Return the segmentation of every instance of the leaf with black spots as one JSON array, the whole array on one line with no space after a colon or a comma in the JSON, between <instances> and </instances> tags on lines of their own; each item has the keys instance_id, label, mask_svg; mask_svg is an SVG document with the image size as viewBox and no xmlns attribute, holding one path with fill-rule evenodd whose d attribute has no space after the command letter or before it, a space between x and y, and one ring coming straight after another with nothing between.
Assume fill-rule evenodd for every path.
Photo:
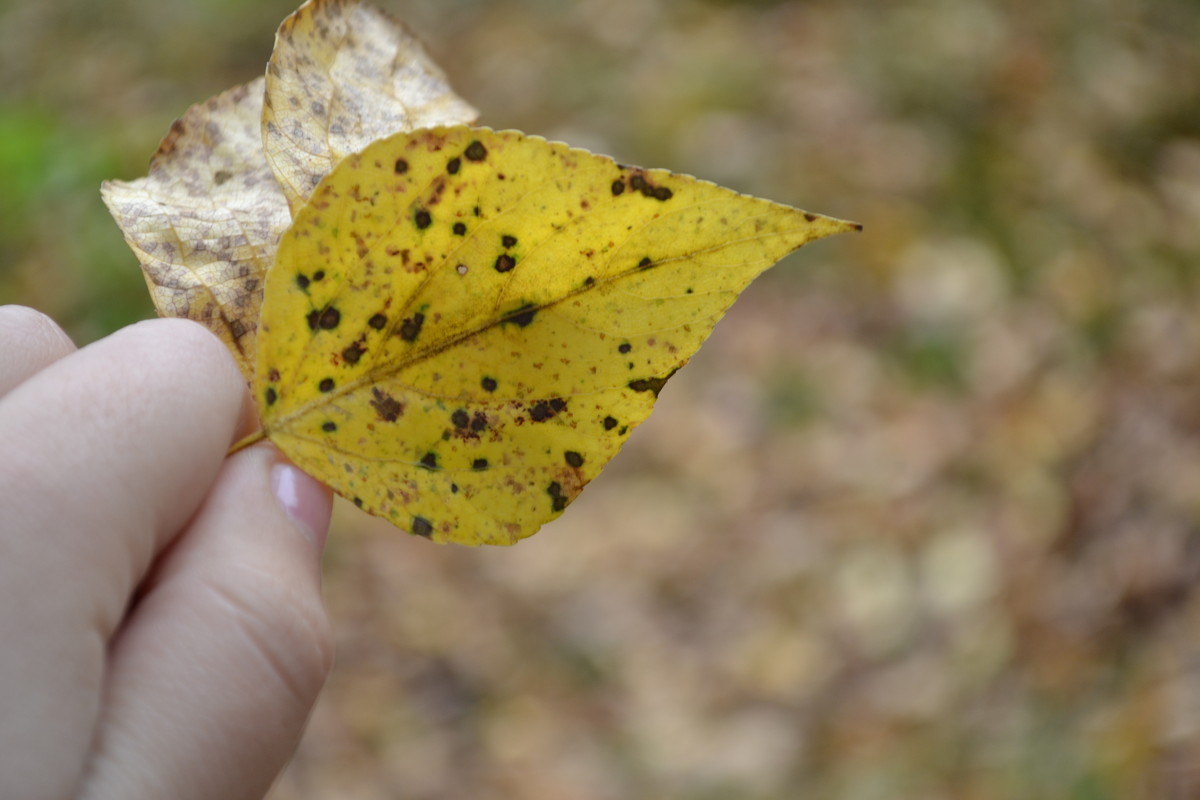
<instances>
[{"instance_id":1,"label":"leaf with black spots","mask_svg":"<svg viewBox=\"0 0 1200 800\"><path fill-rule=\"evenodd\" d=\"M688 176L619 165L610 159L516 132L453 125L390 136L343 160L317 188L283 239L267 285L255 378L264 433L295 463L365 509L430 540L510 545L563 512L649 414L665 382L693 355L746 284L785 255L816 238L856 229L857 225L736 193ZM298 278L320 268L324 280L303 286Z\"/></svg>"}]
</instances>

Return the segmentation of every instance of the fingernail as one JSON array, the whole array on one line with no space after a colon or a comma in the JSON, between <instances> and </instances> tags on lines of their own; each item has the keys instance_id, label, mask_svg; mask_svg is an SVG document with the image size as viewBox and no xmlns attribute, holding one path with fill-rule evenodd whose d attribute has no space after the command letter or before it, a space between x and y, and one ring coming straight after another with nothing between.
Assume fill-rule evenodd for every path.
<instances>
[{"instance_id":1,"label":"fingernail","mask_svg":"<svg viewBox=\"0 0 1200 800\"><path fill-rule=\"evenodd\" d=\"M278 462L272 467L272 486L279 503L288 516L315 545L319 551L323 549L327 537L332 507L332 500L329 490L320 483L290 463Z\"/></svg>"}]
</instances>

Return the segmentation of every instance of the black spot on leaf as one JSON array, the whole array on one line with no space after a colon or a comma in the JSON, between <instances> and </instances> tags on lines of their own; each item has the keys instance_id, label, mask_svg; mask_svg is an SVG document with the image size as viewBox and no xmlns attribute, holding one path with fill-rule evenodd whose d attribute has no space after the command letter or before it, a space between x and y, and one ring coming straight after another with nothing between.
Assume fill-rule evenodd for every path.
<instances>
[{"instance_id":1,"label":"black spot on leaf","mask_svg":"<svg viewBox=\"0 0 1200 800\"><path fill-rule=\"evenodd\" d=\"M499 256L495 262L494 267L497 272L503 273L512 270L516 264L516 260L510 255L506 253Z\"/></svg>"},{"instance_id":2,"label":"black spot on leaf","mask_svg":"<svg viewBox=\"0 0 1200 800\"><path fill-rule=\"evenodd\" d=\"M513 235L506 234L501 237L501 241L504 248L508 249L516 245L518 240Z\"/></svg>"},{"instance_id":3,"label":"black spot on leaf","mask_svg":"<svg viewBox=\"0 0 1200 800\"><path fill-rule=\"evenodd\" d=\"M427 452L420 460L419 464L426 469L434 470L438 469L438 458L436 453L432 452Z\"/></svg>"},{"instance_id":4,"label":"black spot on leaf","mask_svg":"<svg viewBox=\"0 0 1200 800\"><path fill-rule=\"evenodd\" d=\"M340 321L340 313L336 307L328 306L323 309L311 311L307 316L307 320L310 330L315 330L319 328L323 330L331 330L337 327Z\"/></svg>"},{"instance_id":5,"label":"black spot on leaf","mask_svg":"<svg viewBox=\"0 0 1200 800\"><path fill-rule=\"evenodd\" d=\"M461 222L457 222L453 224L452 230L455 235L462 236L466 234L467 228L465 224Z\"/></svg>"},{"instance_id":6,"label":"black spot on leaf","mask_svg":"<svg viewBox=\"0 0 1200 800\"><path fill-rule=\"evenodd\" d=\"M619 196L625 191L625 183L619 179L618 180L614 180L611 186L611 191L614 196Z\"/></svg>"},{"instance_id":7,"label":"black spot on leaf","mask_svg":"<svg viewBox=\"0 0 1200 800\"><path fill-rule=\"evenodd\" d=\"M363 508L363 500L359 497L353 497L353 502L359 509Z\"/></svg>"},{"instance_id":8,"label":"black spot on leaf","mask_svg":"<svg viewBox=\"0 0 1200 800\"><path fill-rule=\"evenodd\" d=\"M357 341L344 349L341 354L344 362L350 365L357 364L366 351Z\"/></svg>"},{"instance_id":9,"label":"black spot on leaf","mask_svg":"<svg viewBox=\"0 0 1200 800\"><path fill-rule=\"evenodd\" d=\"M414 216L414 222L418 229L427 229L432 223L432 218L429 212L424 209L419 209Z\"/></svg>"},{"instance_id":10,"label":"black spot on leaf","mask_svg":"<svg viewBox=\"0 0 1200 800\"><path fill-rule=\"evenodd\" d=\"M395 160L394 169L395 174L403 174L407 172L409 168L408 162L405 159L402 158Z\"/></svg>"},{"instance_id":11,"label":"black spot on leaf","mask_svg":"<svg viewBox=\"0 0 1200 800\"><path fill-rule=\"evenodd\" d=\"M411 527L411 533L425 538L431 538L433 531L433 526L426 518L414 515Z\"/></svg>"},{"instance_id":12,"label":"black spot on leaf","mask_svg":"<svg viewBox=\"0 0 1200 800\"><path fill-rule=\"evenodd\" d=\"M652 196L659 201L667 201L673 197L673 192L669 188L662 186L658 186L653 189Z\"/></svg>"},{"instance_id":13,"label":"black spot on leaf","mask_svg":"<svg viewBox=\"0 0 1200 800\"><path fill-rule=\"evenodd\" d=\"M632 347L630 343L626 342L618 346L618 351L623 354L627 354L631 351Z\"/></svg>"},{"instance_id":14,"label":"black spot on leaf","mask_svg":"<svg viewBox=\"0 0 1200 800\"><path fill-rule=\"evenodd\" d=\"M337 424L331 421L327 421L322 424L322 429L324 432L331 433L337 431Z\"/></svg>"},{"instance_id":15,"label":"black spot on leaf","mask_svg":"<svg viewBox=\"0 0 1200 800\"><path fill-rule=\"evenodd\" d=\"M577 469L583 466L584 460L581 454L575 451L565 451L564 455L566 463L573 468Z\"/></svg>"},{"instance_id":16,"label":"black spot on leaf","mask_svg":"<svg viewBox=\"0 0 1200 800\"><path fill-rule=\"evenodd\" d=\"M464 153L467 159L476 162L484 160L487 155L487 151L481 142L476 140L469 144Z\"/></svg>"},{"instance_id":17,"label":"black spot on leaf","mask_svg":"<svg viewBox=\"0 0 1200 800\"><path fill-rule=\"evenodd\" d=\"M674 373L674 370L666 376L635 380L628 383L629 388L638 392L648 391L653 393L657 397L663 387Z\"/></svg>"},{"instance_id":18,"label":"black spot on leaf","mask_svg":"<svg viewBox=\"0 0 1200 800\"><path fill-rule=\"evenodd\" d=\"M526 304L510 314L501 321L505 323L514 323L523 328L528 326L533 321L538 309L531 304Z\"/></svg>"},{"instance_id":19,"label":"black spot on leaf","mask_svg":"<svg viewBox=\"0 0 1200 800\"><path fill-rule=\"evenodd\" d=\"M331 392L335 387L335 381L331 378L324 378L319 382L318 387L321 392L326 393Z\"/></svg>"},{"instance_id":20,"label":"black spot on leaf","mask_svg":"<svg viewBox=\"0 0 1200 800\"><path fill-rule=\"evenodd\" d=\"M319 282L323 280L325 276L325 272L322 270L318 270L313 274L312 279L315 282Z\"/></svg>"},{"instance_id":21,"label":"black spot on leaf","mask_svg":"<svg viewBox=\"0 0 1200 800\"><path fill-rule=\"evenodd\" d=\"M411 317L404 320L399 329L398 334L404 341L413 342L418 337L425 318L423 314L418 312Z\"/></svg>"},{"instance_id":22,"label":"black spot on leaf","mask_svg":"<svg viewBox=\"0 0 1200 800\"><path fill-rule=\"evenodd\" d=\"M455 157L450 160L447 164L447 172L453 176L459 172L461 165L461 158Z\"/></svg>"},{"instance_id":23,"label":"black spot on leaf","mask_svg":"<svg viewBox=\"0 0 1200 800\"><path fill-rule=\"evenodd\" d=\"M603 425L606 430L611 430L615 428L619 423L614 417L610 416L606 416L603 421Z\"/></svg>"},{"instance_id":24,"label":"black spot on leaf","mask_svg":"<svg viewBox=\"0 0 1200 800\"><path fill-rule=\"evenodd\" d=\"M496 391L498 385L496 380L490 377L485 377L481 380L481 385L484 390L488 392L492 392Z\"/></svg>"},{"instance_id":25,"label":"black spot on leaf","mask_svg":"<svg viewBox=\"0 0 1200 800\"><path fill-rule=\"evenodd\" d=\"M554 398L549 401L550 408L556 413L560 413L567 408L567 402L561 398Z\"/></svg>"},{"instance_id":26,"label":"black spot on leaf","mask_svg":"<svg viewBox=\"0 0 1200 800\"><path fill-rule=\"evenodd\" d=\"M296 283L300 289L305 290L308 288L310 281L306 275L302 274L298 274L296 277Z\"/></svg>"},{"instance_id":27,"label":"black spot on leaf","mask_svg":"<svg viewBox=\"0 0 1200 800\"><path fill-rule=\"evenodd\" d=\"M277 401L278 397L276 390L272 387L268 387L265 391L264 395L265 401L268 406L273 405Z\"/></svg>"},{"instance_id":28,"label":"black spot on leaf","mask_svg":"<svg viewBox=\"0 0 1200 800\"><path fill-rule=\"evenodd\" d=\"M472 469L478 471L486 470L489 465L487 458L475 458L472 464Z\"/></svg>"},{"instance_id":29,"label":"black spot on leaf","mask_svg":"<svg viewBox=\"0 0 1200 800\"><path fill-rule=\"evenodd\" d=\"M472 432L479 433L486 429L488 425L486 416L481 412L476 412L470 423L470 428Z\"/></svg>"},{"instance_id":30,"label":"black spot on leaf","mask_svg":"<svg viewBox=\"0 0 1200 800\"><path fill-rule=\"evenodd\" d=\"M457 429L466 429L470 424L470 417L466 409L456 409L451 416L451 421Z\"/></svg>"},{"instance_id":31,"label":"black spot on leaf","mask_svg":"<svg viewBox=\"0 0 1200 800\"><path fill-rule=\"evenodd\" d=\"M381 330L386 326L387 320L386 316L376 312L368 321L368 325L375 330Z\"/></svg>"},{"instance_id":32,"label":"black spot on leaf","mask_svg":"<svg viewBox=\"0 0 1200 800\"><path fill-rule=\"evenodd\" d=\"M647 256L642 258L638 265L640 269L644 270L655 265L651 258Z\"/></svg>"},{"instance_id":33,"label":"black spot on leaf","mask_svg":"<svg viewBox=\"0 0 1200 800\"><path fill-rule=\"evenodd\" d=\"M550 483L547 489L547 494L551 497L552 503L552 511L559 512L564 511L569 502L568 498L563 494L562 487L559 482L555 481Z\"/></svg>"}]
</instances>

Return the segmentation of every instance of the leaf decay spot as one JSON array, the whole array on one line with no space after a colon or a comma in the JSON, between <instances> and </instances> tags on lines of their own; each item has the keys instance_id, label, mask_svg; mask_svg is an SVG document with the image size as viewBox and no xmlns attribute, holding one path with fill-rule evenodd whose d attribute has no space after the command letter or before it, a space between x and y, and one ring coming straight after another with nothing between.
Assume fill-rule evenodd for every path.
<instances>
[{"instance_id":1,"label":"leaf decay spot","mask_svg":"<svg viewBox=\"0 0 1200 800\"><path fill-rule=\"evenodd\" d=\"M307 322L310 329L314 331L319 328L323 330L331 330L337 327L340 321L340 312L336 307L328 306L323 309L311 311L307 316Z\"/></svg>"},{"instance_id":2,"label":"leaf decay spot","mask_svg":"<svg viewBox=\"0 0 1200 800\"><path fill-rule=\"evenodd\" d=\"M323 378L318 385L318 389L323 393L331 392L335 387L335 381L331 378Z\"/></svg>"},{"instance_id":3,"label":"leaf decay spot","mask_svg":"<svg viewBox=\"0 0 1200 800\"><path fill-rule=\"evenodd\" d=\"M268 387L264 394L265 401L268 406L272 405L278 400L278 395L274 387Z\"/></svg>"},{"instance_id":4,"label":"leaf decay spot","mask_svg":"<svg viewBox=\"0 0 1200 800\"><path fill-rule=\"evenodd\" d=\"M615 428L619 424L617 419L611 416L606 416L602 423L605 430L609 431Z\"/></svg>"},{"instance_id":5,"label":"leaf decay spot","mask_svg":"<svg viewBox=\"0 0 1200 800\"><path fill-rule=\"evenodd\" d=\"M404 320L398 331L399 335L404 341L411 342L415 341L419 334L424 322L425 318L424 314L418 312L411 317Z\"/></svg>"},{"instance_id":6,"label":"leaf decay spot","mask_svg":"<svg viewBox=\"0 0 1200 800\"><path fill-rule=\"evenodd\" d=\"M476 140L469 144L464 153L467 159L474 162L479 162L484 160L487 156L487 150L480 141Z\"/></svg>"},{"instance_id":7,"label":"leaf decay spot","mask_svg":"<svg viewBox=\"0 0 1200 800\"><path fill-rule=\"evenodd\" d=\"M462 236L466 235L467 229L465 224L461 222L457 222L452 226L452 230L455 235Z\"/></svg>"},{"instance_id":8,"label":"leaf decay spot","mask_svg":"<svg viewBox=\"0 0 1200 800\"><path fill-rule=\"evenodd\" d=\"M376 387L372 387L372 399L369 404L374 408L380 420L387 422L395 422L403 414L404 405L389 394Z\"/></svg>"},{"instance_id":9,"label":"leaf decay spot","mask_svg":"<svg viewBox=\"0 0 1200 800\"><path fill-rule=\"evenodd\" d=\"M577 469L582 467L584 460L581 454L575 451L565 451L564 455L566 463L573 468Z\"/></svg>"},{"instance_id":10,"label":"leaf decay spot","mask_svg":"<svg viewBox=\"0 0 1200 800\"><path fill-rule=\"evenodd\" d=\"M629 388L637 392L651 392L657 397L661 390L676 370L672 370L667 376L634 380L628 383Z\"/></svg>"},{"instance_id":11,"label":"leaf decay spot","mask_svg":"<svg viewBox=\"0 0 1200 800\"><path fill-rule=\"evenodd\" d=\"M381 330L386 326L387 320L386 316L380 313L375 313L368 321L368 325L375 330Z\"/></svg>"},{"instance_id":12,"label":"leaf decay spot","mask_svg":"<svg viewBox=\"0 0 1200 800\"><path fill-rule=\"evenodd\" d=\"M452 175L454 175L458 173L461 167L461 158L455 157L450 160L447 164L447 172Z\"/></svg>"},{"instance_id":13,"label":"leaf decay spot","mask_svg":"<svg viewBox=\"0 0 1200 800\"><path fill-rule=\"evenodd\" d=\"M426 538L431 538L433 531L433 527L429 520L423 517L418 516L414 516L411 527L412 534Z\"/></svg>"},{"instance_id":14,"label":"leaf decay spot","mask_svg":"<svg viewBox=\"0 0 1200 800\"><path fill-rule=\"evenodd\" d=\"M472 469L476 471L482 471L488 469L489 463L486 458L475 458L472 464Z\"/></svg>"},{"instance_id":15,"label":"leaf decay spot","mask_svg":"<svg viewBox=\"0 0 1200 800\"><path fill-rule=\"evenodd\" d=\"M569 503L569 498L563 494L562 486L557 480L550 483L547 489L547 494L551 497L553 511L558 512L564 511Z\"/></svg>"},{"instance_id":16,"label":"leaf decay spot","mask_svg":"<svg viewBox=\"0 0 1200 800\"><path fill-rule=\"evenodd\" d=\"M516 237L509 234L504 234L501 238L502 245L505 249L509 249L516 245L518 241Z\"/></svg>"},{"instance_id":17,"label":"leaf decay spot","mask_svg":"<svg viewBox=\"0 0 1200 800\"><path fill-rule=\"evenodd\" d=\"M497 272L504 273L512 270L516 264L516 260L510 255L506 253L499 256L495 262L494 267Z\"/></svg>"},{"instance_id":18,"label":"leaf decay spot","mask_svg":"<svg viewBox=\"0 0 1200 800\"><path fill-rule=\"evenodd\" d=\"M327 421L322 424L322 429L324 432L331 433L337 431L337 424L331 421Z\"/></svg>"},{"instance_id":19,"label":"leaf decay spot","mask_svg":"<svg viewBox=\"0 0 1200 800\"><path fill-rule=\"evenodd\" d=\"M485 376L481 381L481 385L484 390L488 392L492 392L496 391L498 385L496 380L490 377Z\"/></svg>"},{"instance_id":20,"label":"leaf decay spot","mask_svg":"<svg viewBox=\"0 0 1200 800\"><path fill-rule=\"evenodd\" d=\"M423 467L430 470L435 470L439 468L437 454L433 452L427 452L420 460L419 464Z\"/></svg>"},{"instance_id":21,"label":"leaf decay spot","mask_svg":"<svg viewBox=\"0 0 1200 800\"><path fill-rule=\"evenodd\" d=\"M394 164L394 170L395 174L404 174L408 171L409 167L408 161L402 158L397 158Z\"/></svg>"},{"instance_id":22,"label":"leaf decay spot","mask_svg":"<svg viewBox=\"0 0 1200 800\"><path fill-rule=\"evenodd\" d=\"M468 428L470 424L470 417L468 413L465 409L460 408L460 409L455 410L451 416L451 421L457 429L463 430Z\"/></svg>"},{"instance_id":23,"label":"leaf decay spot","mask_svg":"<svg viewBox=\"0 0 1200 800\"><path fill-rule=\"evenodd\" d=\"M298 287L302 290L307 290L310 283L310 279L306 275L302 274L298 274L296 277L296 283Z\"/></svg>"},{"instance_id":24,"label":"leaf decay spot","mask_svg":"<svg viewBox=\"0 0 1200 800\"><path fill-rule=\"evenodd\" d=\"M432 224L432 218L429 212L425 208L417 211L414 217L414 222L418 229L424 230Z\"/></svg>"},{"instance_id":25,"label":"leaf decay spot","mask_svg":"<svg viewBox=\"0 0 1200 800\"><path fill-rule=\"evenodd\" d=\"M524 328L530 325L534 319L538 309L533 304L525 304L509 315L502 320L503 323L514 323L520 327Z\"/></svg>"},{"instance_id":26,"label":"leaf decay spot","mask_svg":"<svg viewBox=\"0 0 1200 800\"><path fill-rule=\"evenodd\" d=\"M632 348L631 344L627 342L618 345L618 351L622 354L626 354L630 352Z\"/></svg>"},{"instance_id":27,"label":"leaf decay spot","mask_svg":"<svg viewBox=\"0 0 1200 800\"><path fill-rule=\"evenodd\" d=\"M362 346L360 342L356 341L344 349L341 354L344 362L350 365L356 365L366 351Z\"/></svg>"}]
</instances>

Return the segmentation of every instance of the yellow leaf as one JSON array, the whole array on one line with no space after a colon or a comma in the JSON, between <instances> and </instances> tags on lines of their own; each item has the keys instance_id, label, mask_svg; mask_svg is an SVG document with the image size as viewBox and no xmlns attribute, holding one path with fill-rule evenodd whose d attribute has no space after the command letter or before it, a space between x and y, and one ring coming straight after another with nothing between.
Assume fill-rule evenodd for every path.
<instances>
[{"instance_id":1,"label":"yellow leaf","mask_svg":"<svg viewBox=\"0 0 1200 800\"><path fill-rule=\"evenodd\" d=\"M478 112L453 92L444 75L407 28L380 10L356 0L309 0L281 24L268 67L263 132L265 152L293 212L306 200L313 188L342 157L392 133L437 125L473 122Z\"/></svg>"},{"instance_id":2,"label":"yellow leaf","mask_svg":"<svg viewBox=\"0 0 1200 800\"><path fill-rule=\"evenodd\" d=\"M739 194L692 177L619 165L610 159L514 132L455 126L391 136L342 161L318 188L283 239L267 284L254 389L266 435L296 464L370 512L433 540L510 545L560 514L649 414L665 381L690 358L747 283L781 257L814 239L859 226Z\"/></svg>"},{"instance_id":3,"label":"yellow leaf","mask_svg":"<svg viewBox=\"0 0 1200 800\"><path fill-rule=\"evenodd\" d=\"M279 238L291 222L285 200L263 155L261 132L263 81L262 77L190 108L172 127L152 159L148 176L131 182L109 181L102 185L102 196L142 266L153 302L161 316L190 318L204 324L226 343L249 381L253 374L255 332L267 269L273 262Z\"/></svg>"}]
</instances>

